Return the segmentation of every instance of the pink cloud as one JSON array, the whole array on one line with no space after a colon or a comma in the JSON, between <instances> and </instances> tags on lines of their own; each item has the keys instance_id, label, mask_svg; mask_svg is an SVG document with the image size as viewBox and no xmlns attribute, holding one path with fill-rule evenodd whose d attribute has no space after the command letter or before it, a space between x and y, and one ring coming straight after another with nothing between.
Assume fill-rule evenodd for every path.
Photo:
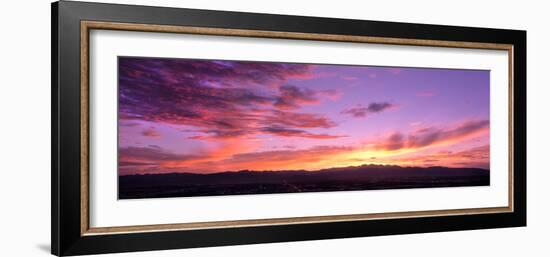
<instances>
[{"instance_id":1,"label":"pink cloud","mask_svg":"<svg viewBox=\"0 0 550 257\"><path fill-rule=\"evenodd\" d=\"M457 142L466 138L488 132L489 126L489 120L477 120L475 121L467 121L454 127L444 129L432 127L421 128L408 135L397 132L392 134L384 140L374 143L375 148L392 151L402 149L417 149L433 145Z\"/></svg>"},{"instance_id":2,"label":"pink cloud","mask_svg":"<svg viewBox=\"0 0 550 257\"><path fill-rule=\"evenodd\" d=\"M142 130L142 135L148 137L159 137L161 136L160 133L152 128L149 128L147 129L143 131Z\"/></svg>"}]
</instances>

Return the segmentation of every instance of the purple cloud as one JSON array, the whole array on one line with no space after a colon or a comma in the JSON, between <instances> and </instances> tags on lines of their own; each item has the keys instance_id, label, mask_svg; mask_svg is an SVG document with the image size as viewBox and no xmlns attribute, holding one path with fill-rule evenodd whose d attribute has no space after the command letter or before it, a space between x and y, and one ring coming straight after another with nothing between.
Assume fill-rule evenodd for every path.
<instances>
[{"instance_id":1,"label":"purple cloud","mask_svg":"<svg viewBox=\"0 0 550 257\"><path fill-rule=\"evenodd\" d=\"M262 128L274 125L288 129L329 128L336 124L324 115L291 111L305 104L314 104L319 102L321 97L334 98L340 93L333 90L316 91L285 84L288 80L310 78L315 65L236 61L220 61L153 58L119 57L119 117L124 124L137 120L191 126L201 135L190 137L196 139L238 137L265 132ZM159 136L152 131L147 130L141 133L145 136ZM311 133L294 133L298 136L311 137Z\"/></svg>"},{"instance_id":2,"label":"purple cloud","mask_svg":"<svg viewBox=\"0 0 550 257\"><path fill-rule=\"evenodd\" d=\"M280 92L280 96L276 100L274 104L277 107L284 109L292 109L297 108L303 104L307 104L318 103L319 101L315 96L315 91L308 89L301 89L297 87L289 85L284 85L279 88Z\"/></svg>"},{"instance_id":3,"label":"purple cloud","mask_svg":"<svg viewBox=\"0 0 550 257\"><path fill-rule=\"evenodd\" d=\"M387 102L373 102L375 103L371 103L367 106L360 105L360 104L350 108L346 109L341 112L343 114L348 114L354 117L359 118L364 118L371 114L375 113L379 113L396 106L394 104Z\"/></svg>"}]
</instances>

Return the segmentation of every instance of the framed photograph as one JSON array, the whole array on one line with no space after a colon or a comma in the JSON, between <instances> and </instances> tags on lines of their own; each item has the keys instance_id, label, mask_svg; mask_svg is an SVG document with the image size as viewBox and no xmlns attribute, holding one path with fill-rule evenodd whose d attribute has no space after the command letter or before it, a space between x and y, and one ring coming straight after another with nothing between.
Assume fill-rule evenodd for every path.
<instances>
[{"instance_id":1,"label":"framed photograph","mask_svg":"<svg viewBox=\"0 0 550 257\"><path fill-rule=\"evenodd\" d=\"M61 1L52 5L52 254L74 255L384 235L526 226L526 31L323 18Z\"/></svg>"}]
</instances>

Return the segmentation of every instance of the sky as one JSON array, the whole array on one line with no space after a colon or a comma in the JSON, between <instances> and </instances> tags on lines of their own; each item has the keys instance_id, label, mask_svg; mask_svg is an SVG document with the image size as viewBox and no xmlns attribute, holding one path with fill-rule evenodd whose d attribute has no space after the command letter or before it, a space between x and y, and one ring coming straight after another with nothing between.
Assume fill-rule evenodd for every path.
<instances>
[{"instance_id":1,"label":"sky","mask_svg":"<svg viewBox=\"0 0 550 257\"><path fill-rule=\"evenodd\" d=\"M244 61L125 57L118 57L119 113L118 121L119 139L119 175L184 172L193 173L209 173L246 170L255 171L310 170L372 164L428 167L432 166L489 168L489 70L473 70L287 63Z\"/></svg>"}]
</instances>

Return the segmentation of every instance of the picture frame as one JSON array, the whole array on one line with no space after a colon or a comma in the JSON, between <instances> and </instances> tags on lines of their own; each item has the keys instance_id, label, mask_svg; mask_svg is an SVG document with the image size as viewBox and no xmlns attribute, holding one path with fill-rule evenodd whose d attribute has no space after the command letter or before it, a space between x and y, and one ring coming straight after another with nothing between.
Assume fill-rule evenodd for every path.
<instances>
[{"instance_id":1,"label":"picture frame","mask_svg":"<svg viewBox=\"0 0 550 257\"><path fill-rule=\"evenodd\" d=\"M387 22L202 10L64 1L52 3L52 214L52 254L59 256L248 244L418 233L526 226L526 31ZM507 127L490 128L498 130L506 129L505 138L509 140L505 158L498 158L496 162L506 162L509 169L502 171L507 177L506 206L431 210L401 211L374 213L352 213L333 215L294 216L264 219L216 220L193 222L180 222L160 221L148 224L96 227L90 225L93 204L91 204L90 143L93 139L94 124L90 123L90 108L94 103L91 99L90 66L94 57L90 48L90 32L96 30L119 32L161 33L168 35L224 36L249 39L271 39L300 40L306 42L336 42L393 46L433 47L456 49L478 49L499 50L507 52L507 109L500 110L507 118ZM96 178L93 183L103 183Z\"/></svg>"}]
</instances>

